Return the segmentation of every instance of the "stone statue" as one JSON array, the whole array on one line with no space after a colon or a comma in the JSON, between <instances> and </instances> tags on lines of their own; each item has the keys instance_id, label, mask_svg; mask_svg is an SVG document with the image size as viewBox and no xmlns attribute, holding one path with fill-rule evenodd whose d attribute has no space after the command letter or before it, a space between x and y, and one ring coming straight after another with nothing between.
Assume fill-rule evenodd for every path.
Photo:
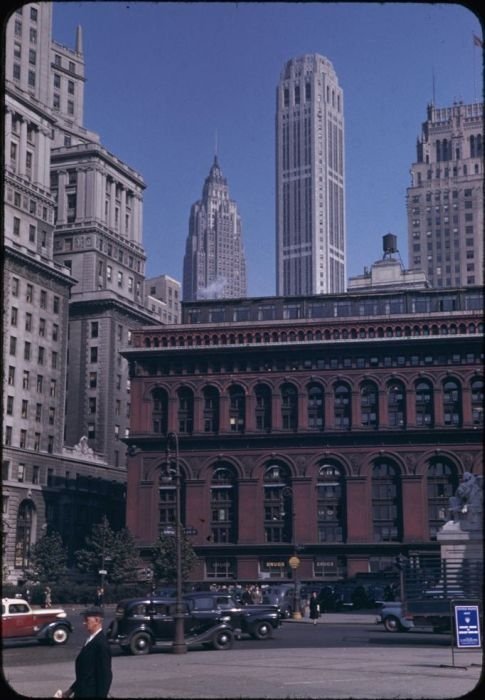
<instances>
[{"instance_id":1,"label":"stone statue","mask_svg":"<svg viewBox=\"0 0 485 700\"><path fill-rule=\"evenodd\" d=\"M453 522L459 522L466 529L470 529L481 528L482 523L483 503L483 479L482 475L475 475L470 472L466 471L456 491L455 495L449 499L449 510Z\"/></svg>"}]
</instances>

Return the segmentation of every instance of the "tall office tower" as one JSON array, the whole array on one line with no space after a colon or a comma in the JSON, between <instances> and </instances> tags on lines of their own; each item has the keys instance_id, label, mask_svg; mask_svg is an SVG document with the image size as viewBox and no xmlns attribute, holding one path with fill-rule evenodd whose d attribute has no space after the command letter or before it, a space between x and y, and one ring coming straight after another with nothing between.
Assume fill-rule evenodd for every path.
<instances>
[{"instance_id":1,"label":"tall office tower","mask_svg":"<svg viewBox=\"0 0 485 700\"><path fill-rule=\"evenodd\" d=\"M113 527L124 523L125 446L120 440L128 431L130 396L127 361L117 351L129 343L129 329L161 322L144 305L143 282L145 256L142 244L142 177L101 146L99 136L83 127L84 67L81 29L77 30L74 51L52 41L52 2L34 2L18 8L7 22L5 50L5 130L3 332L4 382L2 478L3 496L2 549L5 580L20 581L29 565L32 547L43 533L60 532L70 553L81 547L92 523L107 515Z\"/></svg>"},{"instance_id":2,"label":"tall office tower","mask_svg":"<svg viewBox=\"0 0 485 700\"><path fill-rule=\"evenodd\" d=\"M68 304L70 289L73 284L69 270L54 261L55 202L50 191L49 166L53 120L48 104L48 82L44 78L50 62L50 35L52 7L50 3L38 3L18 8L9 21L6 30L5 172L4 191L5 216L4 241L4 275L3 354L5 366L4 379L4 444L7 448L4 461L5 472L22 482L33 475L28 454L37 453L36 469L50 461L46 456L62 452L64 418Z\"/></svg>"},{"instance_id":3,"label":"tall office tower","mask_svg":"<svg viewBox=\"0 0 485 700\"><path fill-rule=\"evenodd\" d=\"M451 287L477 285L483 285L483 209L484 205L483 130L483 103L464 104L455 102L452 107L438 108L431 104L427 107L427 120L423 123L421 136L417 142L417 157L411 168L411 185L407 190L408 240L409 268L424 270L433 287Z\"/></svg>"},{"instance_id":4,"label":"tall office tower","mask_svg":"<svg viewBox=\"0 0 485 700\"><path fill-rule=\"evenodd\" d=\"M142 193L145 186L141 176L98 144L87 141L82 144L53 148L51 158L51 188L57 202L57 215L54 252L56 260L70 269L77 282L72 289L69 307L69 359L68 363L65 442L73 446L85 434L90 448L103 455L112 466L124 468L126 450L121 440L127 433L129 426L129 387L128 364L118 351L129 343L130 329L156 321L144 305L143 289L145 256L142 244Z\"/></svg>"},{"instance_id":5,"label":"tall office tower","mask_svg":"<svg viewBox=\"0 0 485 700\"><path fill-rule=\"evenodd\" d=\"M343 94L331 62L322 56L314 54L288 60L282 73L277 90L276 115L276 259L277 295L292 295L345 292L346 274L345 186L344 163L344 123Z\"/></svg>"},{"instance_id":6,"label":"tall office tower","mask_svg":"<svg viewBox=\"0 0 485 700\"><path fill-rule=\"evenodd\" d=\"M245 297L247 293L246 282L246 265L241 232L241 221L236 202L230 199L227 181L223 175L216 156L203 188L202 199L194 203L191 208L189 224L189 232L184 259L183 282L183 301L191 301L207 298L217 299Z\"/></svg>"}]
</instances>

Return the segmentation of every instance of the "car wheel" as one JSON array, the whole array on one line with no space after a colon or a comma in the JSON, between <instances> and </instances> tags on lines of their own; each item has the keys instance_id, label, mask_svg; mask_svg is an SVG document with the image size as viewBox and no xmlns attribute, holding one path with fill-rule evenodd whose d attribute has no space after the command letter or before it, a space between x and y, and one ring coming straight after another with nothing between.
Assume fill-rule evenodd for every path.
<instances>
[{"instance_id":1,"label":"car wheel","mask_svg":"<svg viewBox=\"0 0 485 700\"><path fill-rule=\"evenodd\" d=\"M213 648L217 650L227 650L232 648L234 640L234 636L231 630L219 630L214 636L212 643Z\"/></svg>"},{"instance_id":2,"label":"car wheel","mask_svg":"<svg viewBox=\"0 0 485 700\"><path fill-rule=\"evenodd\" d=\"M268 639L272 637L273 628L270 623L263 621L259 621L254 627L251 634L252 637L259 640Z\"/></svg>"},{"instance_id":3,"label":"car wheel","mask_svg":"<svg viewBox=\"0 0 485 700\"><path fill-rule=\"evenodd\" d=\"M403 631L403 628L399 621L397 617L391 615L386 617L384 621L384 628L389 632L394 632Z\"/></svg>"},{"instance_id":4,"label":"car wheel","mask_svg":"<svg viewBox=\"0 0 485 700\"><path fill-rule=\"evenodd\" d=\"M67 628L62 626L59 626L53 630L50 640L52 644L57 645L62 645L66 643L69 637L69 632Z\"/></svg>"},{"instance_id":5,"label":"car wheel","mask_svg":"<svg viewBox=\"0 0 485 700\"><path fill-rule=\"evenodd\" d=\"M142 655L149 654L151 650L152 646L152 640L149 634L143 632L139 632L131 638L129 647L130 651L133 655Z\"/></svg>"}]
</instances>

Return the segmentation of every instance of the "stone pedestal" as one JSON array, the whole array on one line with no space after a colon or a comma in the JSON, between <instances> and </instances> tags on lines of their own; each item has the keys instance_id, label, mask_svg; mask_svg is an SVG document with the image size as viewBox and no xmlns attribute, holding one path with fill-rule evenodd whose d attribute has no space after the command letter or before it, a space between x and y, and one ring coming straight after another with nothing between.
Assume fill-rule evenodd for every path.
<instances>
[{"instance_id":1,"label":"stone pedestal","mask_svg":"<svg viewBox=\"0 0 485 700\"><path fill-rule=\"evenodd\" d=\"M469 559L477 561L483 561L483 536L481 528L465 529L461 520L447 522L437 533L437 539L441 546L441 559L459 561L465 559Z\"/></svg>"}]
</instances>

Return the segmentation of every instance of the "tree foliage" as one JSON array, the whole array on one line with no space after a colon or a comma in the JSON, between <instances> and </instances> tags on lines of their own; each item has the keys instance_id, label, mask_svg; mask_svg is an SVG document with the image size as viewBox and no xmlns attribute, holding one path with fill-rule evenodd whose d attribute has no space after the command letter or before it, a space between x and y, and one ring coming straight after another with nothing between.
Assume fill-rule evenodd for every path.
<instances>
[{"instance_id":1,"label":"tree foliage","mask_svg":"<svg viewBox=\"0 0 485 700\"><path fill-rule=\"evenodd\" d=\"M106 580L115 584L136 580L136 573L141 564L136 545L131 533L125 528L117 531L111 529L108 519L104 517L101 523L93 525L90 536L85 538L86 547L75 553L78 568L83 572L99 576L99 571L103 567L107 571Z\"/></svg>"},{"instance_id":2,"label":"tree foliage","mask_svg":"<svg viewBox=\"0 0 485 700\"><path fill-rule=\"evenodd\" d=\"M160 534L159 538L155 543L152 555L152 560L154 576L155 580L162 581L166 583L175 583L177 578L176 543L176 539L174 535L168 535ZM189 540L183 534L181 542L181 566L182 580L186 581L196 561L197 557Z\"/></svg>"},{"instance_id":3,"label":"tree foliage","mask_svg":"<svg viewBox=\"0 0 485 700\"><path fill-rule=\"evenodd\" d=\"M29 568L25 573L28 580L43 583L57 583L67 574L67 549L64 547L60 533L54 532L41 538L35 543L32 549L31 556L31 562Z\"/></svg>"}]
</instances>

